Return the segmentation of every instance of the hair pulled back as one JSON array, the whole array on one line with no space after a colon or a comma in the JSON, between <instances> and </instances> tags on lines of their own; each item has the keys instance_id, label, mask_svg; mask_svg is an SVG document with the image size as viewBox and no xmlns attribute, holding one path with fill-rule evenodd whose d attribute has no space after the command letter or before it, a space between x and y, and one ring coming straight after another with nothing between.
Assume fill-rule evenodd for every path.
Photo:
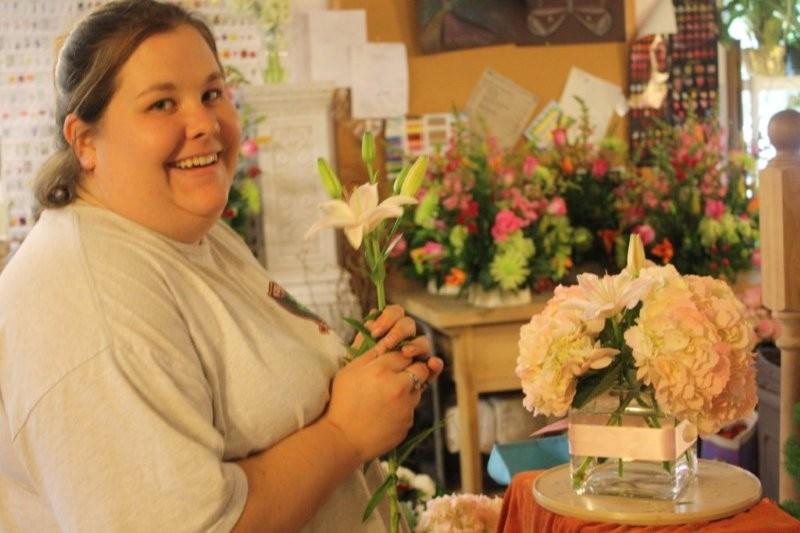
<instances>
[{"instance_id":1,"label":"hair pulled back","mask_svg":"<svg viewBox=\"0 0 800 533\"><path fill-rule=\"evenodd\" d=\"M205 22L177 5L153 0L117 0L102 6L82 19L66 37L60 50L54 71L56 102L55 114L57 142L57 150L44 164L38 172L34 186L35 199L44 207L60 207L71 203L76 198L76 190L82 171L79 161L63 133L63 127L67 116L72 113L89 125L99 121L114 92L117 73L141 43L150 36L172 30L182 25L189 25L195 28L207 43L219 63L214 36Z\"/></svg>"}]
</instances>

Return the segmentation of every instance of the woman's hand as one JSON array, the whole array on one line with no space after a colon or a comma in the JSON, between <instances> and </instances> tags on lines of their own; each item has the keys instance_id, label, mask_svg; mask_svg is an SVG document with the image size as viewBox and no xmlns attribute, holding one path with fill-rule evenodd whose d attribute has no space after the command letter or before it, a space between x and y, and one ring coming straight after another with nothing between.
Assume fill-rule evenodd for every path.
<instances>
[{"instance_id":1,"label":"woman's hand","mask_svg":"<svg viewBox=\"0 0 800 533\"><path fill-rule=\"evenodd\" d=\"M340 430L355 449L363 461L367 461L397 446L405 437L413 422L414 409L418 404L426 384L437 377L443 368L441 359L431 356L429 342L423 337L415 337L416 327L413 319L406 317L402 308L394 305L387 307L379 317L366 325L374 337L380 338L375 346L339 371L333 381L330 403L324 417ZM413 338L398 350L394 350L402 340Z\"/></svg>"},{"instance_id":2,"label":"woman's hand","mask_svg":"<svg viewBox=\"0 0 800 533\"><path fill-rule=\"evenodd\" d=\"M407 340L416 334L416 325L413 319L406 316L403 308L398 305L388 305L381 314L373 321L367 321L365 325L374 338L378 339L376 346L363 355L369 355L371 351L375 350L379 353L384 353L398 346L402 341L406 341L399 350L403 355L416 361L426 361L429 373L430 373L426 383L431 381L437 377L443 369L443 362L440 358L432 356L430 344L425 337L417 337ZM363 339L359 333L353 343L353 347L359 347Z\"/></svg>"}]
</instances>

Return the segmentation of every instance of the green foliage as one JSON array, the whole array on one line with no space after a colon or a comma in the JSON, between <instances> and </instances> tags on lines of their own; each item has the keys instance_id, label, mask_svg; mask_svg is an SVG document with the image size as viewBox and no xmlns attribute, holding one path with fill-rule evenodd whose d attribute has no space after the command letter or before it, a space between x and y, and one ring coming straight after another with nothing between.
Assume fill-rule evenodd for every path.
<instances>
[{"instance_id":1,"label":"green foliage","mask_svg":"<svg viewBox=\"0 0 800 533\"><path fill-rule=\"evenodd\" d=\"M793 407L793 415L795 426L795 433L789 438L785 444L783 452L786 471L794 478L796 486L800 489L800 441L796 434L800 427L800 402ZM792 501L789 500L781 502L781 507L788 512L800 520L800 502Z\"/></svg>"},{"instance_id":2,"label":"green foliage","mask_svg":"<svg viewBox=\"0 0 800 533\"><path fill-rule=\"evenodd\" d=\"M799 9L797 0L723 0L719 13L723 38L730 39L730 27L733 22L739 20L744 22L750 35L756 40L759 46L770 47L781 45L785 45L787 41L797 34Z\"/></svg>"}]
</instances>

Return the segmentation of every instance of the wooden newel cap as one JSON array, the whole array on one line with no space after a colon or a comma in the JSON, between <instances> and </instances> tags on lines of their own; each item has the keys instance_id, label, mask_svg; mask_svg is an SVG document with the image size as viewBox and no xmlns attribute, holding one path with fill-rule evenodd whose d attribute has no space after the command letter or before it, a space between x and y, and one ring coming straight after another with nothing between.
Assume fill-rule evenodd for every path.
<instances>
[{"instance_id":1,"label":"wooden newel cap","mask_svg":"<svg viewBox=\"0 0 800 533\"><path fill-rule=\"evenodd\" d=\"M800 112L791 109L787 109L779 112L772 116L768 124L768 136L778 155L796 155L800 150Z\"/></svg>"}]
</instances>

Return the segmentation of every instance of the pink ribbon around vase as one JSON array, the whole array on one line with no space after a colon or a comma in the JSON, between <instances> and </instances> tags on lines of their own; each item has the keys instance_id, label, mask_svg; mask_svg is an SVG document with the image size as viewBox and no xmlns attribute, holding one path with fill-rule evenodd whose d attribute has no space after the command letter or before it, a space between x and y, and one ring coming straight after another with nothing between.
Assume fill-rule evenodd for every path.
<instances>
[{"instance_id":1,"label":"pink ribbon around vase","mask_svg":"<svg viewBox=\"0 0 800 533\"><path fill-rule=\"evenodd\" d=\"M606 417L597 415L593 416L582 416L580 422L569 421L568 438L571 455L659 461L673 461L686 451L696 439L697 433L695 426L687 421L683 421L676 426L671 425L660 428L653 428L644 426L610 426Z\"/></svg>"}]
</instances>

